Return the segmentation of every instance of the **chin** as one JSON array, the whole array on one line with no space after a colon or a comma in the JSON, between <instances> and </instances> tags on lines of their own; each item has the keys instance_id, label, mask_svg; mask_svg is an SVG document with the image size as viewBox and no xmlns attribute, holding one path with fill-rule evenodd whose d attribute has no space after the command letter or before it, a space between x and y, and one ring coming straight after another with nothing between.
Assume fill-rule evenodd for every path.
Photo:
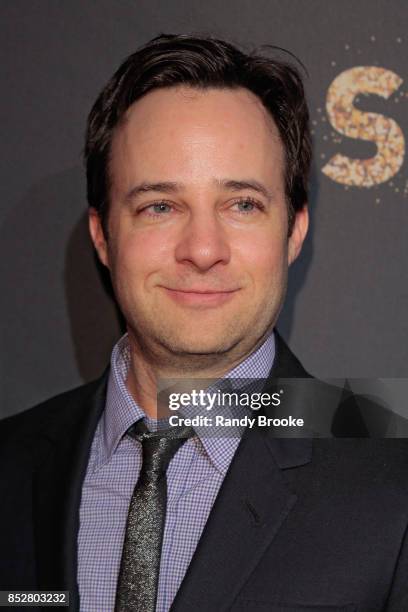
<instances>
[{"instance_id":1,"label":"chin","mask_svg":"<svg viewBox=\"0 0 408 612\"><path fill-rule=\"evenodd\" d=\"M172 338L162 339L162 345L166 347L170 352L177 354L196 355L201 355L218 354L228 352L235 343L233 339L220 341L220 338L212 338L204 337L200 338L196 331L195 336L180 338Z\"/></svg>"}]
</instances>

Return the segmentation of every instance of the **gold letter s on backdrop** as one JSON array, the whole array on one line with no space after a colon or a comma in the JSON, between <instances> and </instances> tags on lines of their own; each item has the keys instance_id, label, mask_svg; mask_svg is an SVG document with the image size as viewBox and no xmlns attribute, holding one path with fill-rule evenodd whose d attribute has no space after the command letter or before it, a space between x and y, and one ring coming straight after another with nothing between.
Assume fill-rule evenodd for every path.
<instances>
[{"instance_id":1,"label":"gold letter s on backdrop","mask_svg":"<svg viewBox=\"0 0 408 612\"><path fill-rule=\"evenodd\" d=\"M331 84L328 90L326 102L326 108L330 122L336 130L347 137L365 140L374 142L377 147L377 153L374 157L367 159L353 159L338 153L322 168L322 172L336 182L350 186L369 187L386 182L397 173L403 164L405 149L405 143L403 134L397 123L392 119L380 114L362 112L353 106L354 97L359 94L375 94L387 99L398 89L403 81L398 75L391 71L383 68L372 66L359 66L342 72Z\"/></svg>"}]
</instances>

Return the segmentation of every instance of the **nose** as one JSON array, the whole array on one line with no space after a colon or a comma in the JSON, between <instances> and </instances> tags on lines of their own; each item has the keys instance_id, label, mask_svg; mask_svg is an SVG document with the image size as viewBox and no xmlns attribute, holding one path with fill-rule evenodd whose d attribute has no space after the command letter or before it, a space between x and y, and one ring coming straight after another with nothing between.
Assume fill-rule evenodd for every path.
<instances>
[{"instance_id":1,"label":"nose","mask_svg":"<svg viewBox=\"0 0 408 612\"><path fill-rule=\"evenodd\" d=\"M189 264L198 270L204 272L212 268L218 264L227 264L230 259L230 248L224 227L223 227L214 210L198 211L191 215L187 223L183 228L176 247L175 255L177 262Z\"/></svg>"}]
</instances>

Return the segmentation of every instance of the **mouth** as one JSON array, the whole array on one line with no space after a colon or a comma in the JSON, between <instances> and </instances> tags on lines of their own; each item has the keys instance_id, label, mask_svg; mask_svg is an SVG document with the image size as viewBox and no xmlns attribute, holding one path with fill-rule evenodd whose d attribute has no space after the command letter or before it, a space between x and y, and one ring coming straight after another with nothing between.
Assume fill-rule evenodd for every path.
<instances>
[{"instance_id":1,"label":"mouth","mask_svg":"<svg viewBox=\"0 0 408 612\"><path fill-rule=\"evenodd\" d=\"M225 290L221 291L203 288L184 290L175 289L167 287L162 287L168 296L177 303L182 305L194 307L212 307L219 306L231 300L237 293L240 289Z\"/></svg>"}]
</instances>

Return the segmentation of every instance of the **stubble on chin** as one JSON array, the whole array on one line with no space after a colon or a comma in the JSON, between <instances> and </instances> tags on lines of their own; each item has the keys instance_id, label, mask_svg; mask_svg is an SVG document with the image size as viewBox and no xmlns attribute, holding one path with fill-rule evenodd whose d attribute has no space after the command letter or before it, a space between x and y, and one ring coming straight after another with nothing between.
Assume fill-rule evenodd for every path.
<instances>
[{"instance_id":1,"label":"stubble on chin","mask_svg":"<svg viewBox=\"0 0 408 612\"><path fill-rule=\"evenodd\" d=\"M255 325L256 319L243 320L238 317L232 317L219 322L211 328L206 327L198 321L187 326L185 321L173 323L165 322L162 317L161 323L159 317L154 321L146 321L128 327L131 346L135 360L142 359L158 370L165 371L168 376L178 376L185 374L190 376L203 374L210 377L227 371L239 363L256 348L263 341L273 328L274 318L264 322L260 327Z\"/></svg>"}]
</instances>

